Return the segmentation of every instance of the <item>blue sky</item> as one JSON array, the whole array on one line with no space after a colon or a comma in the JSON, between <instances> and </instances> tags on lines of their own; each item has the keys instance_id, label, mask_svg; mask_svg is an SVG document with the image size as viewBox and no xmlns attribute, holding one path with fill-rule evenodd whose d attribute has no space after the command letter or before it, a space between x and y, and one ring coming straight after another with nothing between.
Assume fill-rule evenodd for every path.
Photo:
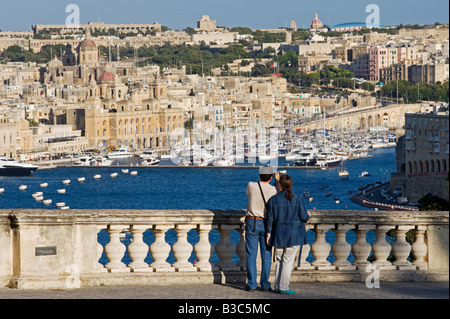
<instances>
[{"instance_id":1,"label":"blue sky","mask_svg":"<svg viewBox=\"0 0 450 319\"><path fill-rule=\"evenodd\" d=\"M157 22L176 30L181 30L188 26L196 27L196 22L204 13L217 21L217 26L246 26L253 29L262 28L272 28L288 26L291 20L295 20L298 27L308 27L316 11L324 24L331 25L347 22L364 22L369 14L365 12L366 6L370 4L376 4L380 9L380 23L385 25L412 24L433 24L437 21L444 23L449 23L449 0L343 0L318 0L312 1L294 0L187 0L64 0L0 0L0 29L5 31L24 30L30 30L32 24L64 24L68 15L65 11L67 4L77 4L80 9L80 17L82 25L94 21L101 21L107 23L152 23Z\"/></svg>"}]
</instances>

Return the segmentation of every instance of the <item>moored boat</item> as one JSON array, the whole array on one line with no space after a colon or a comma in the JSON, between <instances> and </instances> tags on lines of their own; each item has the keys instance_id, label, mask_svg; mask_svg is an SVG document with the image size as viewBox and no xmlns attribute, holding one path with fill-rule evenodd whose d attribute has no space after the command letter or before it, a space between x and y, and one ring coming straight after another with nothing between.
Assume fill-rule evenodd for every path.
<instances>
[{"instance_id":1,"label":"moored boat","mask_svg":"<svg viewBox=\"0 0 450 319\"><path fill-rule=\"evenodd\" d=\"M0 158L0 176L25 176L30 175L39 168L37 165L34 165L17 161L8 157L2 156Z\"/></svg>"},{"instance_id":2,"label":"moored boat","mask_svg":"<svg viewBox=\"0 0 450 319\"><path fill-rule=\"evenodd\" d=\"M128 158L132 157L134 155L125 148L121 147L122 148L115 149L111 151L111 152L107 154L107 158L111 159Z\"/></svg>"}]
</instances>

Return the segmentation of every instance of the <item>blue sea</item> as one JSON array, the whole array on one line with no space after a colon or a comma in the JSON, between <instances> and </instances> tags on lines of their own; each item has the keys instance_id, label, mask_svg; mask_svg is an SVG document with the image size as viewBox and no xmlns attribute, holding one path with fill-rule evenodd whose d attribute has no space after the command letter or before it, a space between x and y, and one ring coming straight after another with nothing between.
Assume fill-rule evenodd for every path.
<instances>
[{"instance_id":1,"label":"blue sea","mask_svg":"<svg viewBox=\"0 0 450 319\"><path fill-rule=\"evenodd\" d=\"M27 208L36 208L57 209L56 203L63 202L72 209L246 209L247 205L246 186L249 181L258 181L259 165L247 164L243 167L231 168L164 167L172 162L161 163L160 167L148 168L133 166L128 171L138 171L137 176L122 172L120 167L62 167L38 170L30 177L0 177L0 187L6 190L0 196L0 209ZM369 210L349 200L353 193L358 192L358 188L390 180L388 175L396 170L394 148L372 150L371 157L345 161L344 166L349 172L350 176L348 180L341 180L338 176L338 167L325 170L315 169L287 168L287 174L293 178L295 192L301 195L306 188L314 199L310 202L305 199L305 205L308 210L327 209ZM52 205L46 205L35 200L31 195L38 191L43 193L44 199L52 199ZM166 240L171 246L178 240L174 230L169 230L166 234ZM98 240L103 246L109 242L109 234L104 230L99 233ZM150 245L154 240L154 233L148 229L144 234L144 241ZM213 229L210 234L210 241L214 246L220 239L219 233ZM193 246L198 240L198 234L191 230L188 234L188 240ZM336 240L334 232L330 230L325 239L331 244ZM347 241L352 245L356 239L355 234L350 230L347 234ZM310 244L315 241L315 233L308 230L307 239ZM375 235L372 231L367 234L367 241L372 244L375 240ZM235 230L230 237L234 243L239 242L239 235ZM283 157L278 160L278 166L288 166ZM123 241L125 245L129 245L131 233L127 235ZM170 264L176 260L171 252L167 260ZM358 176L365 170L371 175L363 178ZM19 185L27 185L27 191L19 191ZM126 253L123 261L127 264L131 261ZM107 259L104 255L99 261L103 264L107 263ZM66 188L66 194L60 194L56 190ZM63 185L62 180L71 180L70 185ZM103 177L97 180L92 177L98 173ZM210 261L218 262L215 252ZM151 263L153 259L149 253L146 262ZM85 177L85 182L81 183L76 180L81 177ZM335 204L335 197L340 197L340 204ZM47 183L49 187L41 188L40 183ZM117 178L110 177L111 173L118 173ZM334 259L331 253L328 259L331 263ZM194 262L195 256L193 252L190 261ZM308 261L313 261L311 253ZM239 259L235 255L234 262ZM121 165L125 164L122 159Z\"/></svg>"},{"instance_id":2,"label":"blue sea","mask_svg":"<svg viewBox=\"0 0 450 319\"><path fill-rule=\"evenodd\" d=\"M122 173L120 167L61 167L38 170L31 176L23 177L0 177L0 187L6 190L0 196L0 209L15 208L39 208L56 209L56 202L63 202L72 209L246 209L248 199L245 193L248 181L258 181L258 163L254 166L248 165L244 168L165 167L162 161L162 166L153 168L132 166L129 171L138 171L137 175ZM338 176L338 167L325 170L315 169L287 168L287 174L293 178L295 192L301 194L307 188L313 198L311 202L305 201L307 209L337 209L364 210L368 209L350 201L351 192L357 192L358 188L371 184L388 181L390 173L396 170L394 148L372 150L371 157L345 161L344 166L350 173L349 180L341 180ZM31 195L38 191L43 193L44 199L52 199L52 205L45 205L41 202L35 201ZM278 159L279 167L287 164L283 157ZM364 171L368 171L370 176L362 178L358 176ZM19 191L19 185L27 185L27 191ZM57 189L66 189L66 194L58 194ZM63 185L62 180L71 180L70 185ZM98 173L103 177L97 180L92 177ZM81 177L85 177L85 182L81 183L76 180ZM335 204L335 197L340 197L340 204ZM41 188L40 183L47 183L49 187ZM118 173L117 178L110 177L111 173ZM168 160L167 165L172 164Z\"/></svg>"}]
</instances>

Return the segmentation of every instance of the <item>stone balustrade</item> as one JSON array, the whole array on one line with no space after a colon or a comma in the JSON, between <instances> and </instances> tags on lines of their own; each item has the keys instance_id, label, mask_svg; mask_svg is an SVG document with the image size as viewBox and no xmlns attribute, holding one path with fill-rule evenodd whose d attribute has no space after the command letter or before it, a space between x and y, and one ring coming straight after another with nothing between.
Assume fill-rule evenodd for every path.
<instances>
[{"instance_id":1,"label":"stone balustrade","mask_svg":"<svg viewBox=\"0 0 450 319\"><path fill-rule=\"evenodd\" d=\"M194 284L198 283L245 282L245 246L244 233L245 211L217 210L0 210L0 285L27 289L54 288L75 288L83 286L108 285L160 285L176 283ZM448 220L449 212L428 212L315 210L310 212L311 218L307 225L308 244L303 245L300 266L295 262L291 281L364 281L374 269L378 271L381 281L428 280L433 281L448 280L449 270L448 259L449 255ZM172 234L171 244L167 237Z\"/></svg>"}]
</instances>

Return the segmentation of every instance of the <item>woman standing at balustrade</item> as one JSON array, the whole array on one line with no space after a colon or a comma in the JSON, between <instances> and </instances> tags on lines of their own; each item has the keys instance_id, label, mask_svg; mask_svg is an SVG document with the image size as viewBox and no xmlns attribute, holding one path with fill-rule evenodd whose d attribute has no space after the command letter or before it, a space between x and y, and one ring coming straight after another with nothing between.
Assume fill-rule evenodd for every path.
<instances>
[{"instance_id":1,"label":"woman standing at balustrade","mask_svg":"<svg viewBox=\"0 0 450 319\"><path fill-rule=\"evenodd\" d=\"M275 250L274 254L276 258L275 279L275 292L289 294L293 294L296 292L289 289L290 278L293 266L294 260L300 246L306 244L306 236L305 223L309 220L309 216L304 205L302 198L292 191L293 182L290 176L286 175L282 175L279 180L279 185L282 191L270 199L268 203L268 212L265 220L267 233L267 244L273 246Z\"/></svg>"}]
</instances>

